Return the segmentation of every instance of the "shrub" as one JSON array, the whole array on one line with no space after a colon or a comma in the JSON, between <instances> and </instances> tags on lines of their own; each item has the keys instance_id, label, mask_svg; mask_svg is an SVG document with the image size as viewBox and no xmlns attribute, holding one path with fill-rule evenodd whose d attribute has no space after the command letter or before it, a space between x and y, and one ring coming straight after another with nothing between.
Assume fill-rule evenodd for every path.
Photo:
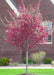
<instances>
[{"instance_id":1,"label":"shrub","mask_svg":"<svg viewBox=\"0 0 54 75\"><path fill-rule=\"evenodd\" d=\"M23 63L26 63L26 58L24 58L23 61ZM31 61L29 57L28 59L28 63L32 62Z\"/></svg>"},{"instance_id":2,"label":"shrub","mask_svg":"<svg viewBox=\"0 0 54 75\"><path fill-rule=\"evenodd\" d=\"M45 64L50 64L52 60L51 58L45 58L44 63Z\"/></svg>"},{"instance_id":3,"label":"shrub","mask_svg":"<svg viewBox=\"0 0 54 75\"><path fill-rule=\"evenodd\" d=\"M10 64L10 63L9 59L4 57L5 58L1 58L0 61L0 66L5 66Z\"/></svg>"},{"instance_id":4,"label":"shrub","mask_svg":"<svg viewBox=\"0 0 54 75\"><path fill-rule=\"evenodd\" d=\"M17 66L18 64L16 61L14 64L13 62L13 66Z\"/></svg>"},{"instance_id":5,"label":"shrub","mask_svg":"<svg viewBox=\"0 0 54 75\"><path fill-rule=\"evenodd\" d=\"M34 63L35 64L40 64L45 56L47 54L45 52L41 51L39 53L35 53L31 54L31 59Z\"/></svg>"},{"instance_id":6,"label":"shrub","mask_svg":"<svg viewBox=\"0 0 54 75\"><path fill-rule=\"evenodd\" d=\"M27 63L30 64L34 64L34 62L30 61L32 62Z\"/></svg>"},{"instance_id":7,"label":"shrub","mask_svg":"<svg viewBox=\"0 0 54 75\"><path fill-rule=\"evenodd\" d=\"M52 61L51 64L54 65L54 61Z\"/></svg>"},{"instance_id":8,"label":"shrub","mask_svg":"<svg viewBox=\"0 0 54 75\"><path fill-rule=\"evenodd\" d=\"M1 66L3 66L1 62L0 65Z\"/></svg>"}]
</instances>

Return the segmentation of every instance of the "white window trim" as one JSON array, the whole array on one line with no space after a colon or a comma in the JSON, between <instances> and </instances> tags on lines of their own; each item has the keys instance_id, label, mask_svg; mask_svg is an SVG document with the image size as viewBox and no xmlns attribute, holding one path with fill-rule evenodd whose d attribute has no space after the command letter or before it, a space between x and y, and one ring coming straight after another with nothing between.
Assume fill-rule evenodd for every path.
<instances>
[{"instance_id":1,"label":"white window trim","mask_svg":"<svg viewBox=\"0 0 54 75\"><path fill-rule=\"evenodd\" d=\"M47 42L45 43L39 43L42 44L52 44L52 42Z\"/></svg>"},{"instance_id":2,"label":"white window trim","mask_svg":"<svg viewBox=\"0 0 54 75\"><path fill-rule=\"evenodd\" d=\"M11 0L5 0L8 5L9 5L12 10L14 10L17 15L18 17L19 15L19 14L18 10L15 6Z\"/></svg>"},{"instance_id":3,"label":"white window trim","mask_svg":"<svg viewBox=\"0 0 54 75\"><path fill-rule=\"evenodd\" d=\"M52 42L48 42L45 44L52 44Z\"/></svg>"},{"instance_id":4,"label":"white window trim","mask_svg":"<svg viewBox=\"0 0 54 75\"><path fill-rule=\"evenodd\" d=\"M53 4L54 4L54 0L50 0Z\"/></svg>"}]
</instances>

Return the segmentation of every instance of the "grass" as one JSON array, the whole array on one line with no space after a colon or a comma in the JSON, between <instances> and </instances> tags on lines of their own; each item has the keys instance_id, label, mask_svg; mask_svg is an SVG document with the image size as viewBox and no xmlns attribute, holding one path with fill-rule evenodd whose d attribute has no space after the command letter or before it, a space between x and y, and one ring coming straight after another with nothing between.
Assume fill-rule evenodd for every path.
<instances>
[{"instance_id":1,"label":"grass","mask_svg":"<svg viewBox=\"0 0 54 75\"><path fill-rule=\"evenodd\" d=\"M25 69L0 69L0 75L16 75L25 73ZM29 68L28 73L34 73L40 75L54 75L54 69L30 69Z\"/></svg>"}]
</instances>

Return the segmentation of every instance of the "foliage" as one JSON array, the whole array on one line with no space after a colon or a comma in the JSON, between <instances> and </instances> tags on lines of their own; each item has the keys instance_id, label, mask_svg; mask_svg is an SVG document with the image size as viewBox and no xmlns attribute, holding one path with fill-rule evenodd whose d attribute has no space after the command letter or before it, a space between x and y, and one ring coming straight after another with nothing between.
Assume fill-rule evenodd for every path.
<instances>
[{"instance_id":1,"label":"foliage","mask_svg":"<svg viewBox=\"0 0 54 75\"><path fill-rule=\"evenodd\" d=\"M10 60L7 58L4 57L0 59L0 66L5 66L10 64Z\"/></svg>"},{"instance_id":2,"label":"foliage","mask_svg":"<svg viewBox=\"0 0 54 75\"><path fill-rule=\"evenodd\" d=\"M23 61L23 63L26 63L26 58L24 58ZM28 63L31 63L31 61L29 57L28 59Z\"/></svg>"},{"instance_id":3,"label":"foliage","mask_svg":"<svg viewBox=\"0 0 54 75\"><path fill-rule=\"evenodd\" d=\"M51 64L54 65L54 61L52 61Z\"/></svg>"},{"instance_id":4,"label":"foliage","mask_svg":"<svg viewBox=\"0 0 54 75\"><path fill-rule=\"evenodd\" d=\"M43 51L38 52L40 53L35 53L31 54L31 60L36 64L40 64L45 56L47 54Z\"/></svg>"},{"instance_id":5,"label":"foliage","mask_svg":"<svg viewBox=\"0 0 54 75\"><path fill-rule=\"evenodd\" d=\"M27 64L34 64L34 62L32 61Z\"/></svg>"},{"instance_id":6,"label":"foliage","mask_svg":"<svg viewBox=\"0 0 54 75\"><path fill-rule=\"evenodd\" d=\"M14 61L13 66L17 66L18 64L19 63L15 62Z\"/></svg>"},{"instance_id":7,"label":"foliage","mask_svg":"<svg viewBox=\"0 0 54 75\"><path fill-rule=\"evenodd\" d=\"M51 64L52 59L48 57L49 58L45 58L44 63L45 64Z\"/></svg>"}]
</instances>

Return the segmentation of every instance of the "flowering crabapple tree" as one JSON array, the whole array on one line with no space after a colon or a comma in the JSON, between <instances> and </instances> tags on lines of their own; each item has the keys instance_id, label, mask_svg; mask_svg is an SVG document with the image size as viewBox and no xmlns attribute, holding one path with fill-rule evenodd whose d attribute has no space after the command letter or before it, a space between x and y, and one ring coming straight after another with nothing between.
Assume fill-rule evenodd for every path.
<instances>
[{"instance_id":1,"label":"flowering crabapple tree","mask_svg":"<svg viewBox=\"0 0 54 75\"><path fill-rule=\"evenodd\" d=\"M37 6L33 7L31 3L31 5L29 5L29 8L25 8L25 6L22 0L23 8L22 10L22 8L19 4L19 8L20 12L19 16L15 16L17 15L13 12L12 14L10 11L8 11L10 15L13 19L13 21L8 21L8 25L6 25L6 36L5 40L12 45L17 47L19 51L20 49L23 50L25 49L26 53L26 73L28 73L28 50L34 48L36 48L38 44L43 43L47 40L44 40L45 36L46 38L48 34L48 30L41 25L42 21L42 17L39 11L39 3ZM7 20L6 16L5 19Z\"/></svg>"}]
</instances>

